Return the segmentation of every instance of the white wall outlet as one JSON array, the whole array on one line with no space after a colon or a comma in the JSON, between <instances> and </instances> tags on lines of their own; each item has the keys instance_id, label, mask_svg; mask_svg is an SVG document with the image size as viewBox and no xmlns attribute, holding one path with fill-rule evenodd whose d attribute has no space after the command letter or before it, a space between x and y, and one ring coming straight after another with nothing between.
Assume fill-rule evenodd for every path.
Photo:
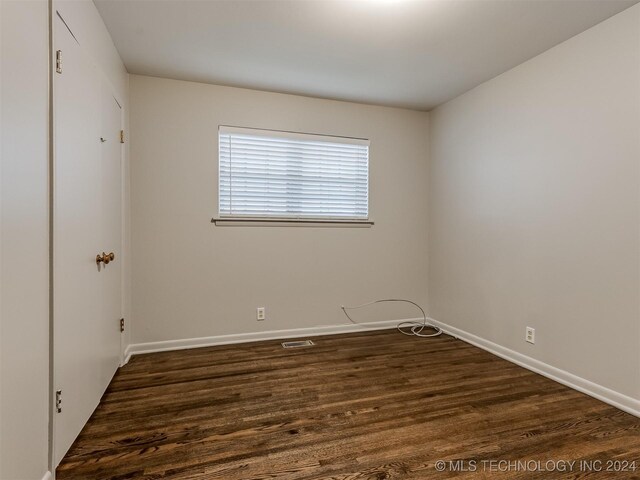
<instances>
[{"instance_id":1,"label":"white wall outlet","mask_svg":"<svg viewBox=\"0 0 640 480\"><path fill-rule=\"evenodd\" d=\"M266 318L265 307L258 307L256 310L256 320L259 321L264 321Z\"/></svg>"},{"instance_id":2,"label":"white wall outlet","mask_svg":"<svg viewBox=\"0 0 640 480\"><path fill-rule=\"evenodd\" d=\"M535 329L530 327L526 327L526 331L525 338L526 342L533 344L535 344Z\"/></svg>"}]
</instances>

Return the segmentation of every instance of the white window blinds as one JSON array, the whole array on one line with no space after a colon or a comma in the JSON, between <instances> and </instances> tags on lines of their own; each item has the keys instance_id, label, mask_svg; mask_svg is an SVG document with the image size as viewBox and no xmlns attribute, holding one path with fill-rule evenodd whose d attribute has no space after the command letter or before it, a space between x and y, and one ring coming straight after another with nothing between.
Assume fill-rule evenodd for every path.
<instances>
[{"instance_id":1,"label":"white window blinds","mask_svg":"<svg viewBox=\"0 0 640 480\"><path fill-rule=\"evenodd\" d=\"M295 219L341 219L368 220L368 162L369 144L367 140L231 127L219 127L219 212L221 217L261 217Z\"/></svg>"}]
</instances>

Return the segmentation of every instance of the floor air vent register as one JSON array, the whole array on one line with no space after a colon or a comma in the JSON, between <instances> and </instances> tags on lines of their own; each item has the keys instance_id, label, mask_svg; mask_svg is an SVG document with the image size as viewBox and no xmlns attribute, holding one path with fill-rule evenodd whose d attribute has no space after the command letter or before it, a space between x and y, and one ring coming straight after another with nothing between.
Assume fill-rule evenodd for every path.
<instances>
[{"instance_id":1,"label":"floor air vent register","mask_svg":"<svg viewBox=\"0 0 640 480\"><path fill-rule=\"evenodd\" d=\"M313 341L309 340L305 340L301 341L295 341L283 342L282 344L283 348L298 348L314 346L315 345Z\"/></svg>"}]
</instances>

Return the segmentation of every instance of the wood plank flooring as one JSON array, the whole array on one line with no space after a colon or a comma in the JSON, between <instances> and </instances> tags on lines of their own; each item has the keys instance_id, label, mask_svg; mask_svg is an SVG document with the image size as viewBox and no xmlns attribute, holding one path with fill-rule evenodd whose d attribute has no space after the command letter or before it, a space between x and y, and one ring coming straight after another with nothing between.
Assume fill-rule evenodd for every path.
<instances>
[{"instance_id":1,"label":"wood plank flooring","mask_svg":"<svg viewBox=\"0 0 640 480\"><path fill-rule=\"evenodd\" d=\"M317 346L286 351L275 341L176 351L136 356L116 374L102 401L57 470L58 480L125 479L235 480L266 479L307 480L353 480L475 478L640 478L640 419L448 336L425 339L404 336L393 330L313 338ZM436 469L438 459L447 462L442 473Z\"/></svg>"}]
</instances>

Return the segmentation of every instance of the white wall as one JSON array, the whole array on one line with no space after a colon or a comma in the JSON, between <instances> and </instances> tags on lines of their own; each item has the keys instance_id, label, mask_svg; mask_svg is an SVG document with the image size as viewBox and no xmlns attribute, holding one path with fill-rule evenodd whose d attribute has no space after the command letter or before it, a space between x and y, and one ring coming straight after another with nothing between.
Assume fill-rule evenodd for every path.
<instances>
[{"instance_id":1,"label":"white wall","mask_svg":"<svg viewBox=\"0 0 640 480\"><path fill-rule=\"evenodd\" d=\"M428 144L426 137L428 114L418 112L131 75L131 96L132 214L134 343L340 324L348 323L338 307L391 296L404 297L426 304L427 276L425 207ZM371 218L377 223L371 228L242 227L215 227L209 220L217 214L217 129L220 124L370 138ZM415 317L420 312L398 305L354 313L360 321ZM267 321L256 322L255 307L266 306Z\"/></svg>"},{"instance_id":2,"label":"white wall","mask_svg":"<svg viewBox=\"0 0 640 480\"><path fill-rule=\"evenodd\" d=\"M8 480L41 479L47 470L48 463L49 325L48 240L48 20L48 5L46 0L22 1L1 0L0 5L1 38L0 107L0 148L1 153L0 176L0 431L0 478Z\"/></svg>"},{"instance_id":3,"label":"white wall","mask_svg":"<svg viewBox=\"0 0 640 480\"><path fill-rule=\"evenodd\" d=\"M640 5L635 6L434 110L431 115L429 279L430 311L438 320L628 396L640 399L640 43ZM526 344L524 338L526 325L536 328L536 345Z\"/></svg>"}]
</instances>

